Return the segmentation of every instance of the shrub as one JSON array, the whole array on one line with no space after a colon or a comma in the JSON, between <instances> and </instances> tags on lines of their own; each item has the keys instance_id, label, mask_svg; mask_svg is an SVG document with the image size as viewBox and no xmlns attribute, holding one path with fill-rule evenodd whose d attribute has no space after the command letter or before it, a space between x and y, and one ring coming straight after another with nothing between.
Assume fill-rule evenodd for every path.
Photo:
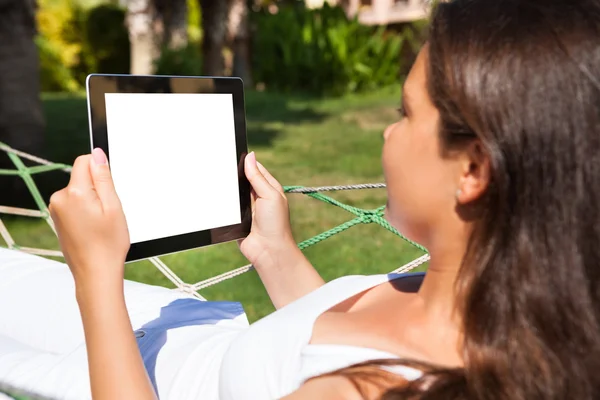
<instances>
[{"instance_id":1,"label":"shrub","mask_svg":"<svg viewBox=\"0 0 600 400\"><path fill-rule=\"evenodd\" d=\"M40 73L42 91L75 91L80 87L73 74L71 69L77 62L77 57L82 45L65 40L65 30L69 27L74 15L74 11L70 0L39 0L39 10L37 14L37 19L39 35L36 41L40 57Z\"/></svg>"},{"instance_id":2,"label":"shrub","mask_svg":"<svg viewBox=\"0 0 600 400\"><path fill-rule=\"evenodd\" d=\"M176 75L195 76L202 75L202 58L200 52L200 44L193 42L189 42L186 46L176 49L163 48L159 57L154 64L156 74L163 75Z\"/></svg>"},{"instance_id":3,"label":"shrub","mask_svg":"<svg viewBox=\"0 0 600 400\"><path fill-rule=\"evenodd\" d=\"M125 23L126 14L125 10L117 6L108 4L104 4L93 8L87 13L84 30L85 34L85 39L84 46L86 59L89 66L93 72L104 73L129 73L130 69L130 45L128 33Z\"/></svg>"},{"instance_id":4,"label":"shrub","mask_svg":"<svg viewBox=\"0 0 600 400\"><path fill-rule=\"evenodd\" d=\"M197 0L187 0L188 14L187 26L188 44L180 48L176 49L165 47L161 49L160 56L154 62L154 73L161 75L172 75L195 76L202 75L202 67L201 42L202 38L201 19L201 9Z\"/></svg>"},{"instance_id":5,"label":"shrub","mask_svg":"<svg viewBox=\"0 0 600 400\"><path fill-rule=\"evenodd\" d=\"M187 23L188 27L187 31L188 35L188 40L191 42L200 42L202 37L201 11L198 0L187 0L188 14L188 19Z\"/></svg>"},{"instance_id":6,"label":"shrub","mask_svg":"<svg viewBox=\"0 0 600 400\"><path fill-rule=\"evenodd\" d=\"M83 88L86 76L91 72L114 73L128 73L130 62L130 48L128 34L125 24L125 11L116 5L103 4L90 8L84 8L79 2L71 0L39 0L40 7L37 15L39 35L36 41L40 54L41 85L43 91L75 91Z\"/></svg>"},{"instance_id":7,"label":"shrub","mask_svg":"<svg viewBox=\"0 0 600 400\"><path fill-rule=\"evenodd\" d=\"M400 72L400 52L404 43L402 35L388 34L384 28L373 28L362 25L356 19L348 20L342 8L325 5L322 9L311 10L297 4L293 6L282 6L275 15L265 11L260 11L254 15L253 68L255 81L264 83L268 89L284 91L307 91L320 94L331 94L336 95L390 85L398 81Z\"/></svg>"},{"instance_id":8,"label":"shrub","mask_svg":"<svg viewBox=\"0 0 600 400\"><path fill-rule=\"evenodd\" d=\"M76 92L80 87L79 83L75 80L71 70L65 66L62 59L60 50L54 44L44 37L38 36L36 39L36 44L38 48L40 65L40 80L41 90L45 92Z\"/></svg>"}]
</instances>

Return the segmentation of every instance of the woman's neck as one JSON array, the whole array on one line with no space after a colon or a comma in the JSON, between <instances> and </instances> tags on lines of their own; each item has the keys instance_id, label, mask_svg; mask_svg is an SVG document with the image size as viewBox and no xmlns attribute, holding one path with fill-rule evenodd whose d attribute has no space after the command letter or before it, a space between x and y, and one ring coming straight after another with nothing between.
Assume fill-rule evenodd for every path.
<instances>
[{"instance_id":1,"label":"woman's neck","mask_svg":"<svg viewBox=\"0 0 600 400\"><path fill-rule=\"evenodd\" d=\"M458 308L458 297L456 281L466 249L466 245L460 241L446 240L443 246L430 246L430 252L431 260L430 260L426 275L417 294L422 305L424 314L433 321L437 321L444 320L449 322L449 325L457 329L461 326L462 317Z\"/></svg>"}]
</instances>

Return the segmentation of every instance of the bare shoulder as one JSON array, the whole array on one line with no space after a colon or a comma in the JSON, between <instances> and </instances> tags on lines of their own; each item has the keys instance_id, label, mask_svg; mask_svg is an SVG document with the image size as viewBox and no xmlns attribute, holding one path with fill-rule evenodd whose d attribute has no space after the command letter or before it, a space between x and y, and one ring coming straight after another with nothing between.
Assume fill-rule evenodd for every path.
<instances>
[{"instance_id":1,"label":"bare shoulder","mask_svg":"<svg viewBox=\"0 0 600 400\"><path fill-rule=\"evenodd\" d=\"M283 398L283 400L312 400L317 399L340 400L363 400L363 398L353 384L346 378L339 376L326 376L312 379L303 384L297 391Z\"/></svg>"}]
</instances>

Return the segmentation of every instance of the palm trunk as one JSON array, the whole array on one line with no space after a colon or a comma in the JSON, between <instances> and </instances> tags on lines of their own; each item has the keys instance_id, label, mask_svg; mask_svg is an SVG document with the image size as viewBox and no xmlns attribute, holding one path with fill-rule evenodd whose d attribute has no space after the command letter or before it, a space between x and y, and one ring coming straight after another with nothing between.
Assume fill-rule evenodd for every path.
<instances>
[{"instance_id":1,"label":"palm trunk","mask_svg":"<svg viewBox=\"0 0 600 400\"><path fill-rule=\"evenodd\" d=\"M164 26L161 19L158 14L154 1L150 0L130 0L127 4L127 22L131 47L131 74L151 74L153 71L153 62L160 54L160 45L163 39Z\"/></svg>"},{"instance_id":2,"label":"palm trunk","mask_svg":"<svg viewBox=\"0 0 600 400\"><path fill-rule=\"evenodd\" d=\"M35 14L36 8L36 0L0 0L0 61L0 120L0 140L12 147L34 154L43 155L44 135L45 124L40 96L39 61L38 51L34 41L36 30ZM0 182L0 195L2 205L15 205L24 206L23 197L27 197L27 192L19 178L2 176ZM6 168L15 169L4 153L0 154L0 169Z\"/></svg>"},{"instance_id":3,"label":"palm trunk","mask_svg":"<svg viewBox=\"0 0 600 400\"><path fill-rule=\"evenodd\" d=\"M165 45L172 49L180 48L186 46L188 42L187 27L188 9L186 0L155 0L160 13L163 17L165 30L164 41L164 45Z\"/></svg>"},{"instance_id":4,"label":"palm trunk","mask_svg":"<svg viewBox=\"0 0 600 400\"><path fill-rule=\"evenodd\" d=\"M232 75L242 78L246 87L253 86L252 79L250 53L250 36L248 16L249 12L248 5L246 0L232 0L230 6L228 24L229 35L232 45L232 50L234 54L233 62Z\"/></svg>"},{"instance_id":5,"label":"palm trunk","mask_svg":"<svg viewBox=\"0 0 600 400\"><path fill-rule=\"evenodd\" d=\"M203 53L203 64L204 74L210 76L222 76L224 73L224 64L223 51L226 40L228 11L231 0L199 0L202 14L202 22L204 34L202 47Z\"/></svg>"}]
</instances>

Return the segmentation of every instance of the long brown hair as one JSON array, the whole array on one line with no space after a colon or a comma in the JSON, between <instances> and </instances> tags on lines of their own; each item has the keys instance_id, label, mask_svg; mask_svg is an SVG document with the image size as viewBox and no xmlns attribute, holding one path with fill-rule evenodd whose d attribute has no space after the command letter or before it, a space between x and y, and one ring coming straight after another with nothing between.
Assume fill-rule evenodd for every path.
<instances>
[{"instance_id":1,"label":"long brown hair","mask_svg":"<svg viewBox=\"0 0 600 400\"><path fill-rule=\"evenodd\" d=\"M378 361L348 368L337 373L348 377L356 384L365 383L365 377L384 376L368 369L375 365L402 364L417 367L425 373L421 379L399 385L383 394L384 400L417 399L596 400L600 397L600 2L596 0L457 0L439 4L432 15L428 45L428 88L430 96L440 113L440 136L443 150L459 149L468 140L479 140L490 159L491 181L456 283L463 322L463 350L464 368L447 369L412 361Z\"/></svg>"}]
</instances>

